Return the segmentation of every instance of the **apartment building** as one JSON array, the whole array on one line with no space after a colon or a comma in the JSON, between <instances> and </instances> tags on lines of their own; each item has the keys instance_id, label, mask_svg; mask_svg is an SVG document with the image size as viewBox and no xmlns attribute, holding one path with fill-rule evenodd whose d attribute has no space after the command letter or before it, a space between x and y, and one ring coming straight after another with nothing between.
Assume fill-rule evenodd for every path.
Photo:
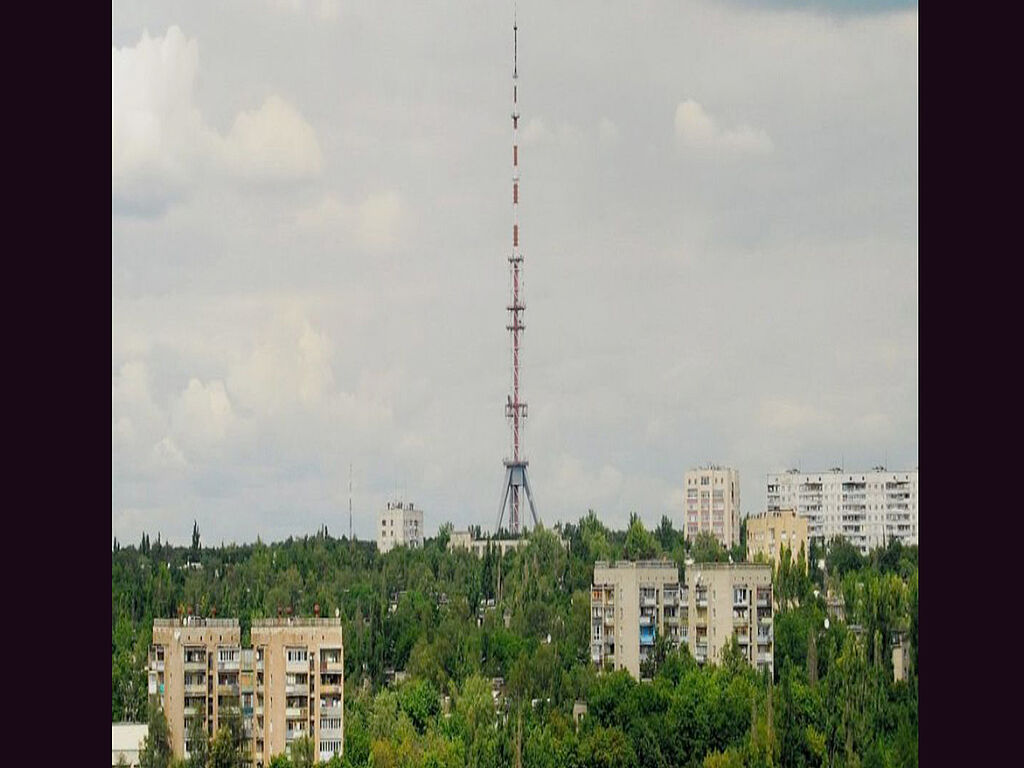
<instances>
[{"instance_id":1,"label":"apartment building","mask_svg":"<svg viewBox=\"0 0 1024 768\"><path fill-rule=\"evenodd\" d=\"M258 764L268 765L273 756L287 751L295 738L312 737L319 760L326 761L343 750L343 708L344 680L342 627L338 618L254 619L251 632L255 663L256 682L253 721L254 756Z\"/></svg>"},{"instance_id":2,"label":"apartment building","mask_svg":"<svg viewBox=\"0 0 1024 768\"><path fill-rule=\"evenodd\" d=\"M668 561L619 561L612 565L600 560L595 563L591 600L591 659L601 667L608 661L615 669L626 669L639 680L641 662L646 660L653 649L656 632L666 632L665 608L676 609L679 586L678 568ZM678 620L672 625L678 629Z\"/></svg>"},{"instance_id":3,"label":"apartment building","mask_svg":"<svg viewBox=\"0 0 1024 768\"><path fill-rule=\"evenodd\" d=\"M740 539L740 487L738 470L714 465L686 471L684 478L684 529L687 540L691 541L701 532L711 532L725 548L737 545Z\"/></svg>"},{"instance_id":4,"label":"apartment building","mask_svg":"<svg viewBox=\"0 0 1024 768\"><path fill-rule=\"evenodd\" d=\"M918 470L891 472L879 465L868 472L847 473L839 468L817 473L802 473L796 469L767 475L767 504L769 512L785 509L795 509L798 515L808 520L808 537L824 544L840 534L860 549L863 554L896 538L906 545L917 545L919 536L918 517L919 502L918 485Z\"/></svg>"},{"instance_id":5,"label":"apartment building","mask_svg":"<svg viewBox=\"0 0 1024 768\"><path fill-rule=\"evenodd\" d=\"M186 757L190 750L186 738L194 720L198 720L209 736L215 733L225 717L241 716L239 693L240 629L237 619L186 617L182 619L154 619L152 644L149 654L148 688L150 696L157 698L167 718L174 755Z\"/></svg>"},{"instance_id":6,"label":"apartment building","mask_svg":"<svg viewBox=\"0 0 1024 768\"><path fill-rule=\"evenodd\" d=\"M595 565L591 597L591 660L598 666L610 665L615 669L625 668L639 680L642 663L649 658L658 635L667 636L673 646L686 645L699 664L720 660L722 648L736 635L742 652L752 666L772 670L774 657L771 570L770 566L753 564L701 563L690 566L690 584L679 583L677 567L668 561L619 561L613 564L599 560Z\"/></svg>"},{"instance_id":7,"label":"apartment building","mask_svg":"<svg viewBox=\"0 0 1024 768\"><path fill-rule=\"evenodd\" d=\"M273 756L287 751L295 737L311 736L319 759L325 761L343 750L343 640L340 619L312 618L254 619L249 648L241 647L239 620L187 617L180 619L155 619L149 659L149 693L158 698L168 720L174 755L187 758L191 746L186 739L193 720L198 719L211 737L229 717L239 718L247 756L255 768L268 765Z\"/></svg>"},{"instance_id":8,"label":"apartment building","mask_svg":"<svg viewBox=\"0 0 1024 768\"><path fill-rule=\"evenodd\" d=\"M773 566L778 563L780 551L784 546L791 551L794 564L802 547L805 555L805 567L810 556L808 534L808 520L797 515L794 509L765 512L759 515L747 517L747 560L753 562L759 554Z\"/></svg>"},{"instance_id":9,"label":"apartment building","mask_svg":"<svg viewBox=\"0 0 1024 768\"><path fill-rule=\"evenodd\" d=\"M423 527L423 511L415 508L412 502L388 501L385 509L379 513L377 533L378 550L383 554L389 552L393 547L403 545L411 548L422 547L424 538Z\"/></svg>"},{"instance_id":10,"label":"apartment building","mask_svg":"<svg viewBox=\"0 0 1024 768\"><path fill-rule=\"evenodd\" d=\"M760 670L766 668L773 673L774 665L774 652L772 570L768 565L745 563L697 563L688 567L691 573L690 598L691 650L699 663L709 660L720 662L722 649L730 642L733 635L737 637L740 650L750 664Z\"/></svg>"}]
</instances>

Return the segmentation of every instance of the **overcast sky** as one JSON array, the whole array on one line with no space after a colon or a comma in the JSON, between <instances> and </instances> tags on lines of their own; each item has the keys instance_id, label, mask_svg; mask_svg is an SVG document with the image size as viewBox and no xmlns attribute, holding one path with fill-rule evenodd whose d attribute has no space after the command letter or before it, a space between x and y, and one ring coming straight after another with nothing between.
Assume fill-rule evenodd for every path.
<instances>
[{"instance_id":1,"label":"overcast sky","mask_svg":"<svg viewBox=\"0 0 1024 768\"><path fill-rule=\"evenodd\" d=\"M511 229L511 2L308 1L115 2L112 14L112 534L135 543L143 531L185 544L196 518L206 543L279 540L327 525L333 535L347 534L350 463L355 535L372 538L377 510L396 493L424 509L428 535L443 521L494 527L510 443L503 409L511 378L507 315ZM526 301L522 392L530 407L524 441L535 498L545 524L576 519L592 507L608 526L623 527L634 510L652 527L665 513L681 528L683 472L708 461L740 469L743 514L764 509L766 473L790 468L911 469L918 463L918 12L916 2L519 2L520 215Z\"/></svg>"}]
</instances>

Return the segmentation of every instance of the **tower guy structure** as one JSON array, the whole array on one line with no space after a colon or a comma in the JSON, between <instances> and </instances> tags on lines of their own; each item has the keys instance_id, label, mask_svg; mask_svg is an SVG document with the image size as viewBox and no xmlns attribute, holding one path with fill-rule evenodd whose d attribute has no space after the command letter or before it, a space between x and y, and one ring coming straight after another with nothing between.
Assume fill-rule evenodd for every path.
<instances>
[{"instance_id":1,"label":"tower guy structure","mask_svg":"<svg viewBox=\"0 0 1024 768\"><path fill-rule=\"evenodd\" d=\"M507 398L505 412L511 428L512 458L504 460L505 478L497 529L499 531L507 508L509 529L513 535L521 534L521 515L524 493L535 525L539 522L527 474L528 463L520 453L521 428L527 416L527 403L520 399L520 367L521 336L524 329L523 318L525 307L521 297L523 257L519 249L519 235L518 212L520 174L518 162L518 121L517 20L514 15L514 63L512 79L513 89L513 161L512 176L513 188L512 207L513 211L512 248L509 258L511 285L511 304L507 307L510 322L507 326L511 336L512 368L512 390Z\"/></svg>"}]
</instances>

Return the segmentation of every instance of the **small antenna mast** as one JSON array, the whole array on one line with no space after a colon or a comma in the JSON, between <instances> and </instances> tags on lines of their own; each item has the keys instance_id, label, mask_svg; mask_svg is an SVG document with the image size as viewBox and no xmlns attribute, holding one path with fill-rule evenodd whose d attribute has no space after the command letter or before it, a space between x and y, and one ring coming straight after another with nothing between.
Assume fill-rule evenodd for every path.
<instances>
[{"instance_id":1,"label":"small antenna mast","mask_svg":"<svg viewBox=\"0 0 1024 768\"><path fill-rule=\"evenodd\" d=\"M349 541L351 542L353 539L352 516L352 464L350 461L349 482Z\"/></svg>"}]
</instances>

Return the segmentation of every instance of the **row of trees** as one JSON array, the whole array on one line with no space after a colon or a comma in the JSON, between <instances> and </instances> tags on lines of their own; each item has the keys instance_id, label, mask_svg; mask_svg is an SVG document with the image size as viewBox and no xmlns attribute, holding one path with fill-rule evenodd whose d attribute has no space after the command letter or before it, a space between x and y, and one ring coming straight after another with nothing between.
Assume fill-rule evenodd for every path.
<instances>
[{"instance_id":1,"label":"row of trees","mask_svg":"<svg viewBox=\"0 0 1024 768\"><path fill-rule=\"evenodd\" d=\"M240 617L245 644L252 619L287 612L310 616L317 602L326 616L339 610L345 631L345 765L496 765L577 766L600 765L916 765L917 741L917 551L894 544L865 558L842 540L808 557L785 558L775 574L775 679L766 679L730 655L718 666L699 668L684 649L674 652L659 640L652 684L636 684L625 673L598 674L589 660L590 590L594 560L673 558L683 572L686 559L743 559L703 539L688 545L667 519L650 532L635 515L625 531L609 531L592 512L558 530L567 548L550 531L536 530L523 550L477 558L465 551L446 552L447 528L420 550L396 549L381 557L373 544L318 535L272 544L199 548L197 528L192 548L117 546L112 556L112 719L137 721L147 716L145 664L153 618L187 612ZM893 683L888 641L895 632L910 637L912 674L909 683ZM848 623L834 620L825 628L827 589L844 596ZM586 701L590 710L577 729L570 716L575 701ZM394 688L384 685L388 670L405 670L408 680ZM491 679L504 678L503 696L494 702ZM207 764L214 763L215 734L209 745ZM828 574L812 566L823 556Z\"/></svg>"}]
</instances>

